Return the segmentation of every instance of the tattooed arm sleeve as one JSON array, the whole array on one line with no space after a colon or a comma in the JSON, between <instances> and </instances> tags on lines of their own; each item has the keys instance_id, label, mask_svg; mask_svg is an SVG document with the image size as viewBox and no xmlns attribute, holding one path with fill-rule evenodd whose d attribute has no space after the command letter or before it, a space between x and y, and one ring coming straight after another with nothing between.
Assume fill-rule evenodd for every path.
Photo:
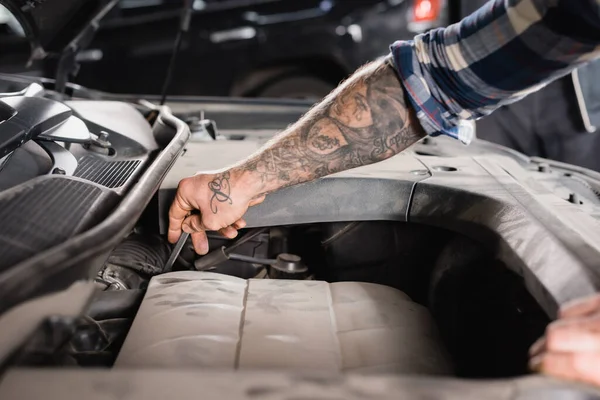
<instances>
[{"instance_id":1,"label":"tattooed arm sleeve","mask_svg":"<svg viewBox=\"0 0 600 400\"><path fill-rule=\"evenodd\" d=\"M403 88L388 58L367 65L359 70L293 125L269 143L256 154L231 170L256 180L257 197L280 188L308 181L337 172L384 160L402 151L425 135L412 109L408 107Z\"/></svg>"}]
</instances>

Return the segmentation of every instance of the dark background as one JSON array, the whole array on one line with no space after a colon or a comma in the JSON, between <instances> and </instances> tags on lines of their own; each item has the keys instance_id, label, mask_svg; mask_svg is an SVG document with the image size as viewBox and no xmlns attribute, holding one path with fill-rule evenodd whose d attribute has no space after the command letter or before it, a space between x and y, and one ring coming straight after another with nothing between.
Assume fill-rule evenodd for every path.
<instances>
[{"instance_id":1,"label":"dark background","mask_svg":"<svg viewBox=\"0 0 600 400\"><path fill-rule=\"evenodd\" d=\"M362 64L388 53L389 45L396 40L411 39L417 34L458 20L464 9L474 9L482 1L464 0L195 0L190 30L183 40L169 95L286 97L316 99L322 97ZM81 68L71 81L90 88L118 93L159 94L164 80L176 35L183 0L124 0L104 19L94 41L77 57ZM28 44L5 24L0 24L0 72L23 73L53 77L56 69L56 59L51 59L25 67L28 57Z\"/></svg>"}]
</instances>

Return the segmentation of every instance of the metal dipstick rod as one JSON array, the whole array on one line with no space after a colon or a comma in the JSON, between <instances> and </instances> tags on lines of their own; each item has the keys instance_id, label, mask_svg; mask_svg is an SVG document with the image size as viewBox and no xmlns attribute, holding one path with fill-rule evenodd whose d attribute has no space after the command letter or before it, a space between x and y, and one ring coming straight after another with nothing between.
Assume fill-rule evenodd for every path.
<instances>
[{"instance_id":1,"label":"metal dipstick rod","mask_svg":"<svg viewBox=\"0 0 600 400\"><path fill-rule=\"evenodd\" d=\"M174 264L182 250L190 234L183 231L179 239L175 245L165 266L163 272L165 273L171 271Z\"/></svg>"}]
</instances>

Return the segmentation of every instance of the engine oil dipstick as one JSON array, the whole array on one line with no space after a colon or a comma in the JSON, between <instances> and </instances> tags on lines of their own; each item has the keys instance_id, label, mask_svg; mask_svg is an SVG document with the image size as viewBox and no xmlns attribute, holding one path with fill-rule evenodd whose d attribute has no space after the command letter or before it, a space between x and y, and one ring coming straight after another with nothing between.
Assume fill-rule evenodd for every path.
<instances>
[{"instance_id":1,"label":"engine oil dipstick","mask_svg":"<svg viewBox=\"0 0 600 400\"><path fill-rule=\"evenodd\" d=\"M164 269L164 273L171 271L174 264L182 250L190 234L183 231L179 239L173 248L169 258L166 263Z\"/></svg>"}]
</instances>

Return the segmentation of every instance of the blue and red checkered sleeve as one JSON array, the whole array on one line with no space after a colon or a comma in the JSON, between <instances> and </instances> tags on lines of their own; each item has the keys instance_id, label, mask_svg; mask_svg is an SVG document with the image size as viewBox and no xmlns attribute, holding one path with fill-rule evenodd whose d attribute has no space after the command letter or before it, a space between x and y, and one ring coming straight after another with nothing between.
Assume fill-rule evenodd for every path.
<instances>
[{"instance_id":1,"label":"blue and red checkered sleeve","mask_svg":"<svg viewBox=\"0 0 600 400\"><path fill-rule=\"evenodd\" d=\"M468 144L473 136L473 125L464 121L478 119L489 114L499 107L517 101L553 80L565 75L587 62L600 56L600 0L492 0L476 12L458 23L445 28L439 28L418 36L413 41L397 41L390 48L395 67L424 130L431 135L448 135Z\"/></svg>"}]
</instances>

